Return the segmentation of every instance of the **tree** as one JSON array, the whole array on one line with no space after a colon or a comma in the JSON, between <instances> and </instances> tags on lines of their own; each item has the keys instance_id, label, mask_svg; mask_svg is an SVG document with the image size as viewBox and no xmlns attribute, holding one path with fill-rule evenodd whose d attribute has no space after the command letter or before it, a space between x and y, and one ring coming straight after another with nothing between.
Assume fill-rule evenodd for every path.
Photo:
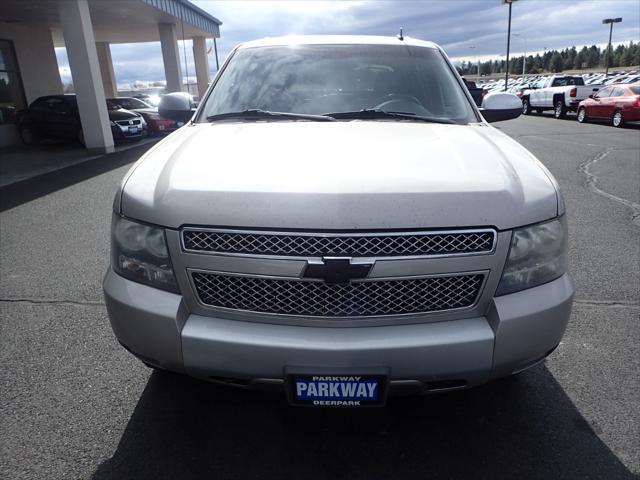
<instances>
[{"instance_id":1,"label":"tree","mask_svg":"<svg viewBox=\"0 0 640 480\"><path fill-rule=\"evenodd\" d=\"M579 50L574 46L560 50L546 50L543 54L529 55L526 60L526 73L560 72L564 70L591 68L605 65L607 48L600 49L596 45L590 47L584 46ZM631 42L626 45L622 44L611 50L609 66L622 67L636 66L640 65L640 43ZM481 75L505 73L506 63L503 59L481 62L480 67ZM511 58L509 67L510 73L517 75L522 73L523 56ZM477 71L477 65L470 61L462 61L459 68L462 75L475 75Z\"/></svg>"},{"instance_id":2,"label":"tree","mask_svg":"<svg viewBox=\"0 0 640 480\"><path fill-rule=\"evenodd\" d=\"M564 68L567 69L572 69L574 66L577 55L576 47L572 45L572 48L567 50L567 55L565 59L564 60Z\"/></svg>"},{"instance_id":3,"label":"tree","mask_svg":"<svg viewBox=\"0 0 640 480\"><path fill-rule=\"evenodd\" d=\"M584 46L577 54L574 60L574 63L573 68L577 69L581 69L585 67L583 67L583 63L587 63L588 54L588 50L586 46Z\"/></svg>"},{"instance_id":4,"label":"tree","mask_svg":"<svg viewBox=\"0 0 640 480\"><path fill-rule=\"evenodd\" d=\"M557 73L557 72L561 72L563 70L564 62L561 55L556 51L555 50L551 57L549 68L549 70L550 70Z\"/></svg>"}]
</instances>

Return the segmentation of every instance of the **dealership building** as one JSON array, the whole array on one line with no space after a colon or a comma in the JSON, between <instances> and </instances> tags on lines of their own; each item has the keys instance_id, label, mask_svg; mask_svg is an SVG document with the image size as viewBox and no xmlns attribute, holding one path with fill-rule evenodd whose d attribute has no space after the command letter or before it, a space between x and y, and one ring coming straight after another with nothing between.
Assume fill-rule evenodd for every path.
<instances>
[{"instance_id":1,"label":"dealership building","mask_svg":"<svg viewBox=\"0 0 640 480\"><path fill-rule=\"evenodd\" d=\"M114 146L105 97L117 96L117 88L110 48L111 43L160 42L166 82L167 91L183 90L183 76L177 39L192 39L198 94L203 95L209 81L209 72L206 38L219 38L220 21L186 0L2 0L0 8L0 147L20 143L19 136L15 122L15 112L24 108L40 96L62 94L63 88L55 53L55 47L66 47L67 54L87 149L96 152L112 153Z\"/></svg>"}]
</instances>

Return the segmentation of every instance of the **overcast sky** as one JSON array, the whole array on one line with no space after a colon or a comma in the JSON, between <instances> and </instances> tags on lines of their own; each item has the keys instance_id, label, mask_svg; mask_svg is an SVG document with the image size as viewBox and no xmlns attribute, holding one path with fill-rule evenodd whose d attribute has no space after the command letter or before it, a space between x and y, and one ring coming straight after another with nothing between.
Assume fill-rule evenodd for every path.
<instances>
[{"instance_id":1,"label":"overcast sky","mask_svg":"<svg viewBox=\"0 0 640 480\"><path fill-rule=\"evenodd\" d=\"M507 6L501 4L501 0L432 0L386 1L382 0L324 1L298 0L288 1L190 0L223 22L218 47L220 63L235 45L241 42L262 37L292 34L355 34L396 35L402 26L406 35L434 41L444 47L449 56L455 58L496 57L506 52ZM548 49L607 43L609 29L600 22L607 17L623 17L623 22L614 26L613 39L614 43L640 40L640 0L518 0L513 6L512 31L521 35L512 38L512 53L521 55L526 48L528 52L542 51ZM159 43L111 45L115 72L119 85L138 80L148 81L165 79ZM57 49L58 60L63 80L69 81L68 65L65 49ZM190 75L194 75L191 45L187 40L187 70ZM209 58L212 74L215 70L215 61L212 53Z\"/></svg>"}]
</instances>

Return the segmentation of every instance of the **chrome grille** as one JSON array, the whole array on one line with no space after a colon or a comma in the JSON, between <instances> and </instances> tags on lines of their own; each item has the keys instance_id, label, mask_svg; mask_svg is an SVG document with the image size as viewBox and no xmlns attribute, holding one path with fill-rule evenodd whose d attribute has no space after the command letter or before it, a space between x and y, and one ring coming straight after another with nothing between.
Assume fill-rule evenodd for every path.
<instances>
[{"instance_id":1,"label":"chrome grille","mask_svg":"<svg viewBox=\"0 0 640 480\"><path fill-rule=\"evenodd\" d=\"M141 123L140 119L133 119L131 120L122 120L114 122L121 126L139 125Z\"/></svg>"},{"instance_id":2,"label":"chrome grille","mask_svg":"<svg viewBox=\"0 0 640 480\"><path fill-rule=\"evenodd\" d=\"M448 232L411 232L387 234L330 234L274 233L201 230L197 229L185 229L182 233L184 249L188 251L200 252L313 257L320 256L346 256L351 257L366 256L371 257L394 256L445 255L476 253L487 253L492 251L495 239L495 232L491 230Z\"/></svg>"},{"instance_id":3,"label":"chrome grille","mask_svg":"<svg viewBox=\"0 0 640 480\"><path fill-rule=\"evenodd\" d=\"M471 274L408 279L361 281L344 284L330 284L324 282L227 275L218 273L192 272L192 279L199 299L205 305L245 311L275 314L318 317L358 317L407 314L439 311L473 306L478 296L484 279L484 274Z\"/></svg>"}]
</instances>

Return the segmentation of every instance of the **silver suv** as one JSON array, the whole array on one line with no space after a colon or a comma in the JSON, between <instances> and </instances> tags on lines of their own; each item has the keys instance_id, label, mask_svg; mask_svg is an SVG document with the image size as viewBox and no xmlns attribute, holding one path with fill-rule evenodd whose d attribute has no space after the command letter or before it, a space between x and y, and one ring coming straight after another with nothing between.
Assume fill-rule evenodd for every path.
<instances>
[{"instance_id":1,"label":"silver suv","mask_svg":"<svg viewBox=\"0 0 640 480\"><path fill-rule=\"evenodd\" d=\"M522 112L520 99L510 94L492 92L478 109L445 53L433 43L406 38L360 37L300 37L262 40L243 44L234 49L197 110L184 93L166 95L159 107L162 115L189 123L150 149L127 173L114 200L111 265L104 279L104 294L113 329L121 345L150 366L238 386L271 388L285 392L291 404L319 406L371 406L384 404L388 392L425 393L464 389L519 372L543 360L559 344L570 314L574 287L567 271L567 229L563 199L551 174L531 153L486 122L514 118Z\"/></svg>"}]
</instances>

